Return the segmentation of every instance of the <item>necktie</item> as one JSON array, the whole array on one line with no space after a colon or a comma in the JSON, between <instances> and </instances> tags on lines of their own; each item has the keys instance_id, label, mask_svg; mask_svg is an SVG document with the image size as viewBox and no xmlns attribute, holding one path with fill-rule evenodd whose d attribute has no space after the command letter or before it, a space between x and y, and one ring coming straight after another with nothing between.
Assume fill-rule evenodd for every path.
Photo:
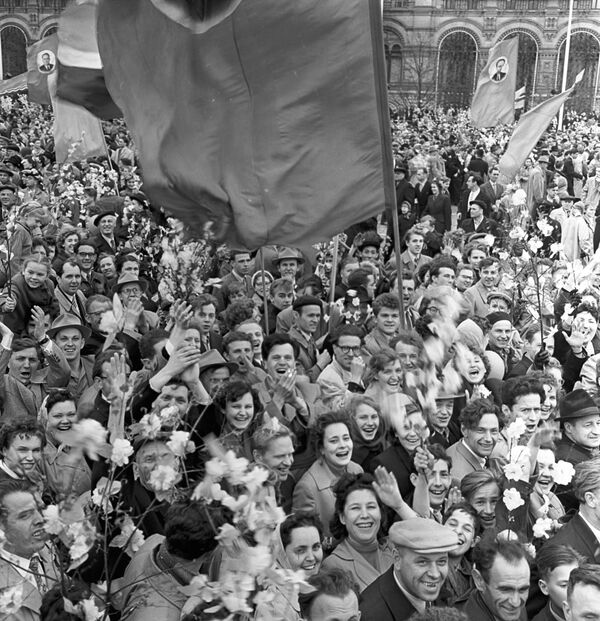
<instances>
[{"instance_id":1,"label":"necktie","mask_svg":"<svg viewBox=\"0 0 600 621\"><path fill-rule=\"evenodd\" d=\"M47 590L46 582L44 573L38 556L35 555L30 558L29 568L33 575L39 592L43 595Z\"/></svg>"}]
</instances>

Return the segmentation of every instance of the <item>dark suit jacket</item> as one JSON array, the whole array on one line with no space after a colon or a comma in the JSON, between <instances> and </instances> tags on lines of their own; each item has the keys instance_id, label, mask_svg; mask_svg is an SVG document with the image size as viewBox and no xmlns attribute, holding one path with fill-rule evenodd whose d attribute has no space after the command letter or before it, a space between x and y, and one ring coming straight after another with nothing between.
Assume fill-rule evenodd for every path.
<instances>
[{"instance_id":1,"label":"dark suit jacket","mask_svg":"<svg viewBox=\"0 0 600 621\"><path fill-rule=\"evenodd\" d=\"M495 236L499 234L498 227L495 221L484 216L478 228L476 228L473 218L468 218L461 220L460 228L464 230L466 234L477 233L491 234Z\"/></svg>"},{"instance_id":2,"label":"dark suit jacket","mask_svg":"<svg viewBox=\"0 0 600 621\"><path fill-rule=\"evenodd\" d=\"M462 610L467 616L470 621L496 621L496 618L483 600L479 591L474 591L469 598ZM527 615L524 608L519 618L519 621L527 621Z\"/></svg>"},{"instance_id":3,"label":"dark suit jacket","mask_svg":"<svg viewBox=\"0 0 600 621\"><path fill-rule=\"evenodd\" d=\"M417 611L398 587L393 574L393 566L363 590L361 595L360 608L362 621L404 621L408 619Z\"/></svg>"},{"instance_id":4,"label":"dark suit jacket","mask_svg":"<svg viewBox=\"0 0 600 621\"><path fill-rule=\"evenodd\" d=\"M379 456L372 460L372 466L373 471L378 466L384 466L387 470L395 475L400 491L404 499L410 503L412 498L414 488L410 480L410 474L416 472L414 465L413 460L406 450L400 444L395 444L384 451Z\"/></svg>"},{"instance_id":5,"label":"dark suit jacket","mask_svg":"<svg viewBox=\"0 0 600 621\"><path fill-rule=\"evenodd\" d=\"M499 183L496 183L496 189L495 193L490 180L480 186L480 190L481 194L485 195L484 200L489 203L493 204L502 197L505 187L505 186Z\"/></svg>"},{"instance_id":6,"label":"dark suit jacket","mask_svg":"<svg viewBox=\"0 0 600 621\"><path fill-rule=\"evenodd\" d=\"M414 188L415 196L415 202L417 214L418 218L421 216L427 204L428 199L431 194L431 184L427 180L421 189L417 183Z\"/></svg>"},{"instance_id":7,"label":"dark suit jacket","mask_svg":"<svg viewBox=\"0 0 600 621\"><path fill-rule=\"evenodd\" d=\"M93 236L90 239L96 249L98 256L102 253L107 253L115 255L118 249L119 241L116 236L113 235L115 246L113 249L108 242L104 238L99 232Z\"/></svg>"},{"instance_id":8,"label":"dark suit jacket","mask_svg":"<svg viewBox=\"0 0 600 621\"><path fill-rule=\"evenodd\" d=\"M561 460L569 462L574 466L584 461L591 459L594 455L589 450L574 443L564 435L556 444L555 453L557 461ZM567 512L572 509L578 510L579 502L575 497L572 491L572 487L568 485L566 486L557 486L555 493L563 504Z\"/></svg>"},{"instance_id":9,"label":"dark suit jacket","mask_svg":"<svg viewBox=\"0 0 600 621\"><path fill-rule=\"evenodd\" d=\"M553 536L548 542L559 545L570 545L578 552L583 555L592 563L600 563L600 544L591 530L578 512L574 517Z\"/></svg>"},{"instance_id":10,"label":"dark suit jacket","mask_svg":"<svg viewBox=\"0 0 600 621\"><path fill-rule=\"evenodd\" d=\"M400 211L400 208L403 202L409 202L412 210L414 205L415 195L415 189L410 183L407 179L401 179L396 185L396 194L398 211Z\"/></svg>"}]
</instances>

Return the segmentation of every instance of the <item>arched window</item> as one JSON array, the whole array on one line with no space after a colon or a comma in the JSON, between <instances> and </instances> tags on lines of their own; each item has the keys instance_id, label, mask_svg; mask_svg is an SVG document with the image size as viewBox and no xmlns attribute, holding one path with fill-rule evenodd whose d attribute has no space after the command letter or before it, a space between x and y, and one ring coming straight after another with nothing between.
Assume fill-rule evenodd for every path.
<instances>
[{"instance_id":1,"label":"arched window","mask_svg":"<svg viewBox=\"0 0 600 621\"><path fill-rule=\"evenodd\" d=\"M384 39L386 63L386 74L388 86L398 85L402 80L402 51L400 39L395 33L385 29L384 35Z\"/></svg>"},{"instance_id":2,"label":"arched window","mask_svg":"<svg viewBox=\"0 0 600 621\"><path fill-rule=\"evenodd\" d=\"M441 42L438 55L437 92L437 101L438 105L464 108L470 105L474 87L475 73L477 61L477 46L473 37L466 32L458 31L447 35Z\"/></svg>"},{"instance_id":3,"label":"arched window","mask_svg":"<svg viewBox=\"0 0 600 621\"><path fill-rule=\"evenodd\" d=\"M569 108L579 111L590 111L594 109L598 76L598 60L600 52L600 45L597 38L590 33L578 32L571 35L571 40L567 78L567 87L571 86L577 74L583 69L586 69L582 81L577 87L577 95L569 99L565 105ZM557 91L561 91L565 54L566 41L562 41L558 57L557 78L555 87Z\"/></svg>"},{"instance_id":4,"label":"arched window","mask_svg":"<svg viewBox=\"0 0 600 621\"><path fill-rule=\"evenodd\" d=\"M19 28L15 26L5 26L0 32L2 78L5 79L21 74L27 70L27 57L26 52L27 42L25 33Z\"/></svg>"},{"instance_id":5,"label":"arched window","mask_svg":"<svg viewBox=\"0 0 600 621\"><path fill-rule=\"evenodd\" d=\"M42 36L42 38L49 36L56 33L58 29L57 25L52 25L45 30Z\"/></svg>"},{"instance_id":6,"label":"arched window","mask_svg":"<svg viewBox=\"0 0 600 621\"><path fill-rule=\"evenodd\" d=\"M516 84L516 89L519 89L525 85L525 109L530 108L535 89L536 76L538 56L538 48L537 43L533 36L528 33L520 32L517 34L510 34L507 38L514 36L518 36L519 40L517 69Z\"/></svg>"}]
</instances>

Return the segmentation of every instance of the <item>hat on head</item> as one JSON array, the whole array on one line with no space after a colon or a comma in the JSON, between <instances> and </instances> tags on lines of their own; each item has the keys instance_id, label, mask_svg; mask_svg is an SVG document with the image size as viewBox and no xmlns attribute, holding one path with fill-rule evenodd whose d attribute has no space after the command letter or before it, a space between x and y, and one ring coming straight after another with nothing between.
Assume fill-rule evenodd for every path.
<instances>
[{"instance_id":1,"label":"hat on head","mask_svg":"<svg viewBox=\"0 0 600 621\"><path fill-rule=\"evenodd\" d=\"M21 207L20 212L20 217L35 216L41 218L45 218L46 214L42 207L40 203L36 201L30 201Z\"/></svg>"},{"instance_id":2,"label":"hat on head","mask_svg":"<svg viewBox=\"0 0 600 621\"><path fill-rule=\"evenodd\" d=\"M3 184L1 185L0 186L0 191L7 189L15 193L17 192L17 188L14 185L10 184Z\"/></svg>"},{"instance_id":3,"label":"hat on head","mask_svg":"<svg viewBox=\"0 0 600 621\"><path fill-rule=\"evenodd\" d=\"M114 288L114 292L118 293L125 285L134 283L139 285L143 292L145 292L147 287L145 282L140 280L133 275L129 273L125 273L119 277L118 281Z\"/></svg>"},{"instance_id":4,"label":"hat on head","mask_svg":"<svg viewBox=\"0 0 600 621\"><path fill-rule=\"evenodd\" d=\"M3 165L0 165L0 172L7 174L12 177L12 176L14 173L14 171L7 167Z\"/></svg>"},{"instance_id":5,"label":"hat on head","mask_svg":"<svg viewBox=\"0 0 600 621\"><path fill-rule=\"evenodd\" d=\"M137 192L130 195L130 199L132 200L136 200L137 201L144 206L148 206L148 200L145 195L141 192Z\"/></svg>"},{"instance_id":6,"label":"hat on head","mask_svg":"<svg viewBox=\"0 0 600 621\"><path fill-rule=\"evenodd\" d=\"M394 545L412 550L419 553L426 553L430 554L448 552L454 550L459 544L458 535L449 527L439 524L435 520L417 517L394 523L389 530L389 539Z\"/></svg>"},{"instance_id":7,"label":"hat on head","mask_svg":"<svg viewBox=\"0 0 600 621\"><path fill-rule=\"evenodd\" d=\"M586 390L580 389L575 389L566 395L559 403L559 415L558 420L562 421L573 420L593 415L600 415L600 410Z\"/></svg>"},{"instance_id":8,"label":"hat on head","mask_svg":"<svg viewBox=\"0 0 600 621\"><path fill-rule=\"evenodd\" d=\"M563 192L559 192L559 197L561 201L567 201L574 202L577 200L576 197L572 196L567 193Z\"/></svg>"},{"instance_id":9,"label":"hat on head","mask_svg":"<svg viewBox=\"0 0 600 621\"><path fill-rule=\"evenodd\" d=\"M511 298L508 294L503 291L499 290L493 290L488 293L487 300L489 304L490 299L497 298L499 298L505 301L512 307L512 303L513 303Z\"/></svg>"},{"instance_id":10,"label":"hat on head","mask_svg":"<svg viewBox=\"0 0 600 621\"><path fill-rule=\"evenodd\" d=\"M395 172L398 173L402 172L403 173L406 175L408 175L408 169L406 165L402 164L395 166Z\"/></svg>"},{"instance_id":11,"label":"hat on head","mask_svg":"<svg viewBox=\"0 0 600 621\"><path fill-rule=\"evenodd\" d=\"M20 156L16 154L15 154L4 160L8 163L10 163L17 168L20 168L22 164L22 160Z\"/></svg>"},{"instance_id":12,"label":"hat on head","mask_svg":"<svg viewBox=\"0 0 600 621\"><path fill-rule=\"evenodd\" d=\"M37 179L41 179L41 175L37 169L28 169L24 170L21 172L21 176L31 176Z\"/></svg>"},{"instance_id":13,"label":"hat on head","mask_svg":"<svg viewBox=\"0 0 600 621\"><path fill-rule=\"evenodd\" d=\"M361 235L357 241L356 247L360 250L366 247L371 246L378 248L381 246L382 239L376 231L367 231Z\"/></svg>"},{"instance_id":14,"label":"hat on head","mask_svg":"<svg viewBox=\"0 0 600 621\"><path fill-rule=\"evenodd\" d=\"M487 314L486 318L490 323L491 326L498 322L503 321L509 321L512 325L512 319L509 314L500 311L492 312Z\"/></svg>"},{"instance_id":15,"label":"hat on head","mask_svg":"<svg viewBox=\"0 0 600 621\"><path fill-rule=\"evenodd\" d=\"M96 227L105 216L110 216L117 217L117 213L113 210L106 210L108 211L103 211L95 216L93 220L93 223Z\"/></svg>"},{"instance_id":16,"label":"hat on head","mask_svg":"<svg viewBox=\"0 0 600 621\"><path fill-rule=\"evenodd\" d=\"M293 310L298 310L305 306L319 306L322 310L323 304L322 300L315 296L307 295L298 297L293 303L292 306Z\"/></svg>"},{"instance_id":17,"label":"hat on head","mask_svg":"<svg viewBox=\"0 0 600 621\"><path fill-rule=\"evenodd\" d=\"M475 199L469 202L469 206L474 204L479 206L483 209L485 209L487 208L487 204L483 200L479 199Z\"/></svg>"},{"instance_id":18,"label":"hat on head","mask_svg":"<svg viewBox=\"0 0 600 621\"><path fill-rule=\"evenodd\" d=\"M344 305L353 305L354 300L358 300L358 306L362 303L370 303L371 299L367 291L364 287L361 286L355 289L348 289L344 297Z\"/></svg>"},{"instance_id":19,"label":"hat on head","mask_svg":"<svg viewBox=\"0 0 600 621\"><path fill-rule=\"evenodd\" d=\"M11 142L9 142L4 145L5 150L6 149L9 150L14 151L17 153L21 152L20 151L20 147L16 144Z\"/></svg>"},{"instance_id":20,"label":"hat on head","mask_svg":"<svg viewBox=\"0 0 600 621\"><path fill-rule=\"evenodd\" d=\"M91 334L91 330L87 327L83 325L78 317L72 314L65 313L58 316L53 322L51 326L47 331L47 334L50 338L54 338L61 330L69 328L75 328L80 331L84 339L87 339Z\"/></svg>"},{"instance_id":21,"label":"hat on head","mask_svg":"<svg viewBox=\"0 0 600 621\"><path fill-rule=\"evenodd\" d=\"M299 251L293 248L286 247L279 250L276 256L272 261L272 263L278 265L280 261L285 260L289 260L294 259L300 263L304 263L304 259Z\"/></svg>"},{"instance_id":22,"label":"hat on head","mask_svg":"<svg viewBox=\"0 0 600 621\"><path fill-rule=\"evenodd\" d=\"M198 364L199 366L199 373L202 374L203 372L212 368L221 367L227 367L233 375L238 369L238 364L233 362L226 361L218 350L214 349L210 349L201 355L201 358Z\"/></svg>"},{"instance_id":23,"label":"hat on head","mask_svg":"<svg viewBox=\"0 0 600 621\"><path fill-rule=\"evenodd\" d=\"M549 163L549 157L546 155L542 155L538 158L538 162L541 163Z\"/></svg>"}]
</instances>

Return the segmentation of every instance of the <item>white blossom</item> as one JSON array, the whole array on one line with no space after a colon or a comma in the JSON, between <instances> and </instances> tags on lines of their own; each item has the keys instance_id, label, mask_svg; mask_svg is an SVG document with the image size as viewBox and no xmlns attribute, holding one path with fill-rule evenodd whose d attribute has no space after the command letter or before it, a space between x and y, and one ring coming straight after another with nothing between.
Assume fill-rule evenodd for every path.
<instances>
[{"instance_id":1,"label":"white blossom","mask_svg":"<svg viewBox=\"0 0 600 621\"><path fill-rule=\"evenodd\" d=\"M506 434L508 438L513 440L517 440L525 433L526 429L526 425L523 419L518 418L508 426L506 430Z\"/></svg>"},{"instance_id":2,"label":"white blossom","mask_svg":"<svg viewBox=\"0 0 600 621\"><path fill-rule=\"evenodd\" d=\"M190 433L183 431L173 431L167 444L167 445L176 456L184 458L186 453L193 452L195 448L195 444L190 439Z\"/></svg>"},{"instance_id":3,"label":"white blossom","mask_svg":"<svg viewBox=\"0 0 600 621\"><path fill-rule=\"evenodd\" d=\"M59 535L65 528L66 524L61 520L59 508L57 505L49 505L42 511L45 522L44 527L47 533L54 535Z\"/></svg>"},{"instance_id":4,"label":"white blossom","mask_svg":"<svg viewBox=\"0 0 600 621\"><path fill-rule=\"evenodd\" d=\"M122 532L113 539L110 543L111 548L112 547L124 548L126 553L131 557L138 551L143 544L145 540L143 533L135 526L132 520L128 515L122 521L120 527Z\"/></svg>"},{"instance_id":5,"label":"white blossom","mask_svg":"<svg viewBox=\"0 0 600 621\"><path fill-rule=\"evenodd\" d=\"M533 536L536 538L543 538L548 539L552 531L553 525L553 519L546 517L541 517L536 520L533 526Z\"/></svg>"},{"instance_id":6,"label":"white blossom","mask_svg":"<svg viewBox=\"0 0 600 621\"><path fill-rule=\"evenodd\" d=\"M563 460L560 460L554 464L553 474L554 482L558 485L568 485L571 481L575 473L575 470L572 464Z\"/></svg>"},{"instance_id":7,"label":"white blossom","mask_svg":"<svg viewBox=\"0 0 600 621\"><path fill-rule=\"evenodd\" d=\"M129 462L129 458L134 451L132 446L128 439L117 438L113 443L110 459L111 462L118 466L126 466Z\"/></svg>"},{"instance_id":8,"label":"white blossom","mask_svg":"<svg viewBox=\"0 0 600 621\"><path fill-rule=\"evenodd\" d=\"M518 490L511 488L505 490L503 494L503 501L508 511L512 511L525 504L525 502L521 496Z\"/></svg>"},{"instance_id":9,"label":"white blossom","mask_svg":"<svg viewBox=\"0 0 600 621\"><path fill-rule=\"evenodd\" d=\"M155 492L168 491L172 489L178 480L179 474L172 466L166 465L158 465L151 471L149 482L150 486Z\"/></svg>"}]
</instances>

